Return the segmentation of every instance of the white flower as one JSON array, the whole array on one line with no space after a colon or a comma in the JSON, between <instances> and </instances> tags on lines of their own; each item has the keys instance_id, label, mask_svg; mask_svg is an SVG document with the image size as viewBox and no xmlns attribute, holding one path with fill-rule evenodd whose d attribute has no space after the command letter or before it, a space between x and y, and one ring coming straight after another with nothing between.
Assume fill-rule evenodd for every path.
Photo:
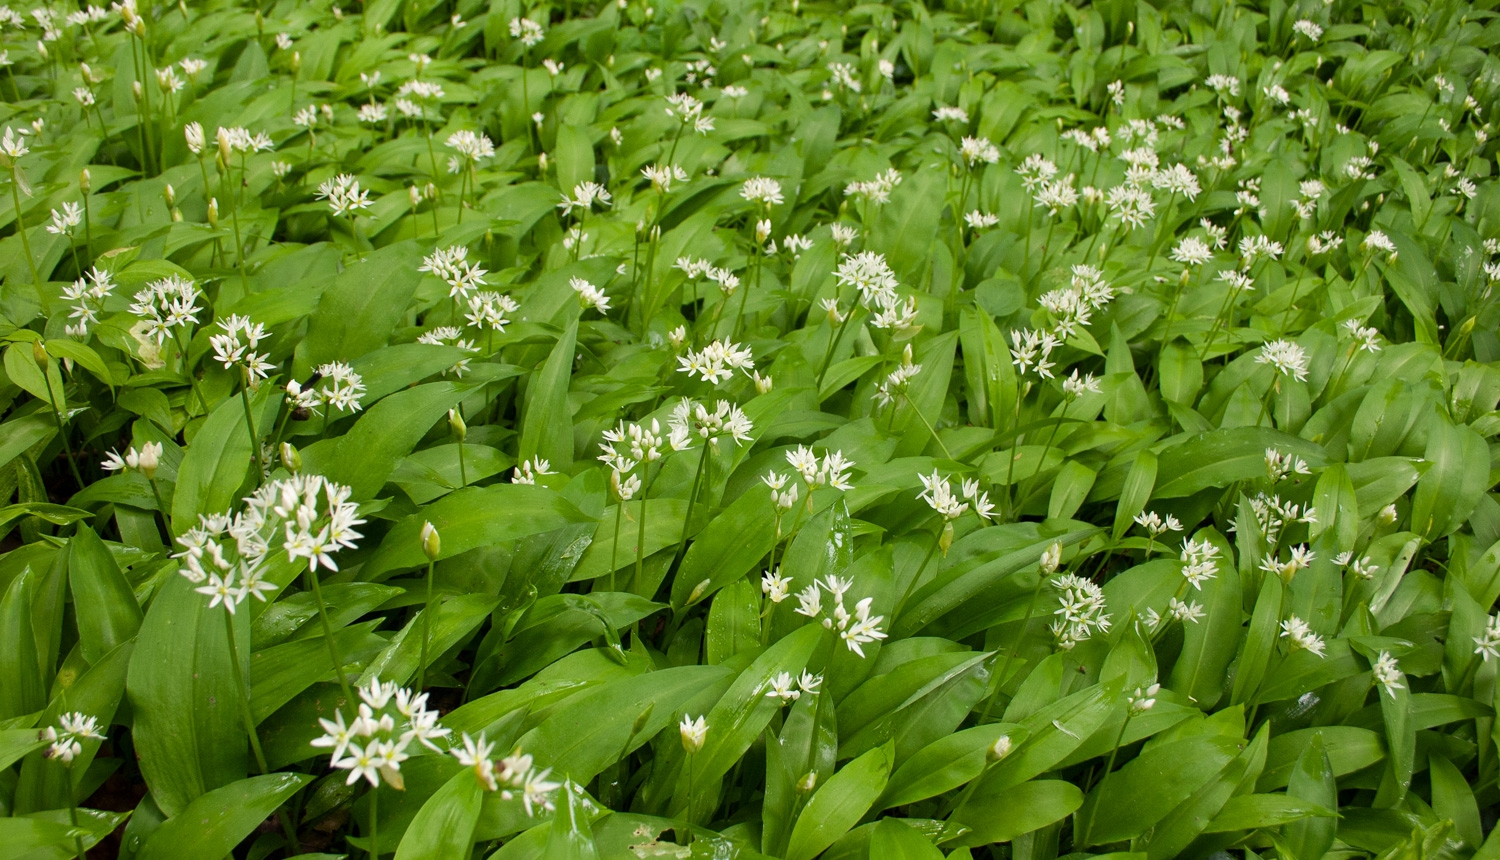
<instances>
[{"instance_id":1,"label":"white flower","mask_svg":"<svg viewBox=\"0 0 1500 860\"><path fill-rule=\"evenodd\" d=\"M531 19L523 17L512 18L509 24L509 32L512 37L518 39L528 48L533 47L541 42L544 37L544 30L541 24Z\"/></svg>"},{"instance_id":2,"label":"white flower","mask_svg":"<svg viewBox=\"0 0 1500 860\"><path fill-rule=\"evenodd\" d=\"M784 200L780 185L777 180L766 177L755 177L745 181L741 189L741 196L746 200L763 206L767 208L782 204Z\"/></svg>"},{"instance_id":3,"label":"white flower","mask_svg":"<svg viewBox=\"0 0 1500 860\"><path fill-rule=\"evenodd\" d=\"M535 485L537 477L554 474L550 469L550 461L538 457L531 460L522 461L516 468L511 483Z\"/></svg>"},{"instance_id":4,"label":"white flower","mask_svg":"<svg viewBox=\"0 0 1500 860\"><path fill-rule=\"evenodd\" d=\"M1300 19L1293 24L1293 30L1303 35L1310 41L1316 43L1320 39L1323 34L1323 28L1310 20L1304 19Z\"/></svg>"},{"instance_id":5,"label":"white flower","mask_svg":"<svg viewBox=\"0 0 1500 860\"><path fill-rule=\"evenodd\" d=\"M972 210L964 215L965 223L972 229L976 230L986 229L994 226L999 223L999 216L979 210Z\"/></svg>"},{"instance_id":6,"label":"white flower","mask_svg":"<svg viewBox=\"0 0 1500 860\"><path fill-rule=\"evenodd\" d=\"M1290 646L1294 650L1306 650L1320 657L1324 656L1325 644L1323 638L1312 631L1306 623L1294 615L1285 621L1281 622L1281 638L1287 638Z\"/></svg>"},{"instance_id":7,"label":"white flower","mask_svg":"<svg viewBox=\"0 0 1500 860\"><path fill-rule=\"evenodd\" d=\"M1256 364L1270 364L1278 375L1289 376L1298 381L1305 381L1307 377L1308 365L1307 353L1300 345L1283 339L1278 339L1263 344L1260 352L1256 359Z\"/></svg>"},{"instance_id":8,"label":"white flower","mask_svg":"<svg viewBox=\"0 0 1500 860\"><path fill-rule=\"evenodd\" d=\"M1218 547L1205 538L1201 542L1190 539L1184 542L1180 558L1184 578L1196 589L1201 590L1203 582L1215 578L1217 574L1217 559L1219 555Z\"/></svg>"},{"instance_id":9,"label":"white flower","mask_svg":"<svg viewBox=\"0 0 1500 860\"><path fill-rule=\"evenodd\" d=\"M199 289L192 282L175 275L148 283L146 287L136 293L129 310L146 323L146 335L160 345L175 331L185 336L189 327L197 322Z\"/></svg>"},{"instance_id":10,"label":"white flower","mask_svg":"<svg viewBox=\"0 0 1500 860\"><path fill-rule=\"evenodd\" d=\"M50 744L45 757L59 760L65 765L70 765L83 749L81 741L87 739L102 740L105 736L99 731L98 720L81 712L69 712L59 715L57 727L50 726L38 732L38 739Z\"/></svg>"},{"instance_id":11,"label":"white flower","mask_svg":"<svg viewBox=\"0 0 1500 860\"><path fill-rule=\"evenodd\" d=\"M788 702L795 701L800 697L801 691L795 687L795 681L789 672L782 672L769 680L770 690L766 693L766 697L780 699L783 704Z\"/></svg>"},{"instance_id":12,"label":"white flower","mask_svg":"<svg viewBox=\"0 0 1500 860\"><path fill-rule=\"evenodd\" d=\"M24 145L24 136L16 134L13 129L7 126L3 136L0 140L0 151L12 162L28 154L30 149Z\"/></svg>"},{"instance_id":13,"label":"white flower","mask_svg":"<svg viewBox=\"0 0 1500 860\"><path fill-rule=\"evenodd\" d=\"M240 315L231 315L218 323L223 329L223 333L211 336L210 341L214 351L214 357L227 369L238 366L244 371L248 380L267 377L271 366L268 361L269 354L259 354L254 351L266 334L264 326Z\"/></svg>"},{"instance_id":14,"label":"white flower","mask_svg":"<svg viewBox=\"0 0 1500 860\"><path fill-rule=\"evenodd\" d=\"M609 300L603 291L585 279L574 277L570 279L570 286L578 296L581 305L586 307L592 306L603 315L609 308Z\"/></svg>"},{"instance_id":15,"label":"white flower","mask_svg":"<svg viewBox=\"0 0 1500 860\"><path fill-rule=\"evenodd\" d=\"M939 106L932 113L934 119L940 122L951 121L966 124L969 122L969 117L966 111L960 107L954 106Z\"/></svg>"},{"instance_id":16,"label":"white flower","mask_svg":"<svg viewBox=\"0 0 1500 860\"><path fill-rule=\"evenodd\" d=\"M1394 699L1397 690L1404 689L1402 682L1403 676L1397 662L1388 651L1381 650L1378 655L1377 659L1372 668L1375 681Z\"/></svg>"},{"instance_id":17,"label":"white flower","mask_svg":"<svg viewBox=\"0 0 1500 860\"><path fill-rule=\"evenodd\" d=\"M925 490L918 496L946 520L956 519L969 509L968 503L959 501L959 497L954 495L947 478L934 471L931 476L918 475Z\"/></svg>"},{"instance_id":18,"label":"white flower","mask_svg":"<svg viewBox=\"0 0 1500 860\"><path fill-rule=\"evenodd\" d=\"M840 635L850 650L856 653L861 657L865 657L861 645L870 643L887 638L887 634L880 630L878 626L884 616L871 617L869 613L873 598L867 597L857 602L853 623L842 629ZM839 625L843 626L842 618ZM841 601L838 608L842 608Z\"/></svg>"},{"instance_id":19,"label":"white flower","mask_svg":"<svg viewBox=\"0 0 1500 860\"><path fill-rule=\"evenodd\" d=\"M361 189L359 182L353 175L340 174L318 185L316 197L327 201L333 214L338 217L351 217L361 210L371 208L368 189Z\"/></svg>"},{"instance_id":20,"label":"white flower","mask_svg":"<svg viewBox=\"0 0 1500 860\"><path fill-rule=\"evenodd\" d=\"M1477 646L1474 653L1482 655L1482 660L1487 661L1500 656L1500 615L1489 617L1485 628L1479 636L1473 637L1473 640Z\"/></svg>"},{"instance_id":21,"label":"white flower","mask_svg":"<svg viewBox=\"0 0 1500 860\"><path fill-rule=\"evenodd\" d=\"M784 601L788 596L790 587L790 579L782 576L779 567L774 571L766 571L762 578L762 592L773 603L778 604Z\"/></svg>"},{"instance_id":22,"label":"white flower","mask_svg":"<svg viewBox=\"0 0 1500 860\"><path fill-rule=\"evenodd\" d=\"M464 159L472 163L487 158L493 157L495 153L494 145L487 135L467 130L459 130L450 135L446 141L446 145L454 150Z\"/></svg>"},{"instance_id":23,"label":"white flower","mask_svg":"<svg viewBox=\"0 0 1500 860\"><path fill-rule=\"evenodd\" d=\"M610 193L601 185L592 181L586 181L578 184L574 187L573 197L564 196L563 202L558 204L558 208L562 209L565 215L572 213L574 209L581 209L585 212L589 211L596 202L602 207L609 206L612 199Z\"/></svg>"},{"instance_id":24,"label":"white flower","mask_svg":"<svg viewBox=\"0 0 1500 860\"><path fill-rule=\"evenodd\" d=\"M698 351L689 350L684 356L678 357L679 371L698 377L712 385L732 378L734 370L740 370L748 376L755 369L751 350L729 341L715 341Z\"/></svg>"},{"instance_id":25,"label":"white flower","mask_svg":"<svg viewBox=\"0 0 1500 860\"><path fill-rule=\"evenodd\" d=\"M1110 627L1110 615L1105 611L1106 605L1102 589L1090 580L1073 574L1065 574L1052 580L1052 585L1060 591L1058 609L1053 613L1058 617L1050 627L1061 649L1070 650L1078 643L1091 638L1094 634L1107 632Z\"/></svg>"},{"instance_id":26,"label":"white flower","mask_svg":"<svg viewBox=\"0 0 1500 860\"><path fill-rule=\"evenodd\" d=\"M704 744L709 727L704 716L699 716L694 720L685 714L679 726L680 737L685 751L690 754L694 754L701 750Z\"/></svg>"},{"instance_id":27,"label":"white flower","mask_svg":"<svg viewBox=\"0 0 1500 860\"><path fill-rule=\"evenodd\" d=\"M1196 237L1184 237L1177 245L1171 253L1171 259L1184 265L1201 265L1209 261L1212 256L1212 251L1204 241Z\"/></svg>"},{"instance_id":28,"label":"white flower","mask_svg":"<svg viewBox=\"0 0 1500 860\"><path fill-rule=\"evenodd\" d=\"M1143 689L1138 687L1128 698L1128 706L1131 714L1139 714L1150 710L1156 702L1155 697L1160 692L1160 685L1154 683Z\"/></svg>"}]
</instances>

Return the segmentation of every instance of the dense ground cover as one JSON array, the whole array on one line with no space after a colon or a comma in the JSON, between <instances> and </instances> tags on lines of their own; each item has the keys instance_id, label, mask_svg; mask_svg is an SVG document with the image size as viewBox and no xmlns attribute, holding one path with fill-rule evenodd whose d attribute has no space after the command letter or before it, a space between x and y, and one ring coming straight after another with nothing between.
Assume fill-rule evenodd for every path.
<instances>
[{"instance_id":1,"label":"dense ground cover","mask_svg":"<svg viewBox=\"0 0 1500 860\"><path fill-rule=\"evenodd\" d=\"M298 854L570 860L676 857L889 860L1081 857L1496 858L1500 501L1491 493L1500 416L1500 209L1488 118L1500 105L1499 22L1487 3L1219 2L840 4L640 1L524 6L514 0L178 4L0 6L3 386L0 390L0 857L260 858Z\"/></svg>"}]
</instances>

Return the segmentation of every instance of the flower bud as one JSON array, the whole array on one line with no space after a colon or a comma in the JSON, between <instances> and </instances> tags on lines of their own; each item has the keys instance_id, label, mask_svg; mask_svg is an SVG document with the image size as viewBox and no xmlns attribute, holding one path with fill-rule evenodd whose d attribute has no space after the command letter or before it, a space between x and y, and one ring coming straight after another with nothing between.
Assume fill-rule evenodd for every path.
<instances>
[{"instance_id":1,"label":"flower bud","mask_svg":"<svg viewBox=\"0 0 1500 860\"><path fill-rule=\"evenodd\" d=\"M220 127L217 131L217 141L219 152L219 156L226 169L231 162L233 150L231 138L228 132L225 128Z\"/></svg>"},{"instance_id":2,"label":"flower bud","mask_svg":"<svg viewBox=\"0 0 1500 860\"><path fill-rule=\"evenodd\" d=\"M955 534L952 520L946 520L939 539L939 548L943 557L945 558L952 544Z\"/></svg>"},{"instance_id":3,"label":"flower bud","mask_svg":"<svg viewBox=\"0 0 1500 860\"><path fill-rule=\"evenodd\" d=\"M633 737L640 734L645 731L654 710L654 703L648 703L646 708L636 719L632 727L631 735Z\"/></svg>"},{"instance_id":4,"label":"flower bud","mask_svg":"<svg viewBox=\"0 0 1500 860\"><path fill-rule=\"evenodd\" d=\"M79 182L80 191L86 195L91 191L91 175L88 169L86 168L80 171Z\"/></svg>"},{"instance_id":5,"label":"flower bud","mask_svg":"<svg viewBox=\"0 0 1500 860\"><path fill-rule=\"evenodd\" d=\"M1012 750L1013 746L1012 740L1007 734L997 739L986 751L986 760L991 763L997 762L1009 755Z\"/></svg>"},{"instance_id":6,"label":"flower bud","mask_svg":"<svg viewBox=\"0 0 1500 860\"><path fill-rule=\"evenodd\" d=\"M694 587L686 602L689 606L699 601L710 586L712 582L710 578L705 578Z\"/></svg>"},{"instance_id":7,"label":"flower bud","mask_svg":"<svg viewBox=\"0 0 1500 860\"><path fill-rule=\"evenodd\" d=\"M439 558L441 551L441 545L439 533L429 520L423 524L420 535L423 551L430 562L434 562Z\"/></svg>"},{"instance_id":8,"label":"flower bud","mask_svg":"<svg viewBox=\"0 0 1500 860\"><path fill-rule=\"evenodd\" d=\"M461 414L455 409L450 409L448 413L448 419L450 428L453 434L461 444L466 437L467 428Z\"/></svg>"},{"instance_id":9,"label":"flower bud","mask_svg":"<svg viewBox=\"0 0 1500 860\"><path fill-rule=\"evenodd\" d=\"M140 82L136 81L132 83L132 94L135 101L140 104L144 97L144 91Z\"/></svg>"},{"instance_id":10,"label":"flower bud","mask_svg":"<svg viewBox=\"0 0 1500 860\"><path fill-rule=\"evenodd\" d=\"M290 63L290 67L293 74L295 75L299 73L302 63L300 51L294 51Z\"/></svg>"},{"instance_id":11,"label":"flower bud","mask_svg":"<svg viewBox=\"0 0 1500 860\"><path fill-rule=\"evenodd\" d=\"M160 448L157 444L148 443L143 446L138 458L138 469L148 480L152 480L159 466L160 459L159 454Z\"/></svg>"},{"instance_id":12,"label":"flower bud","mask_svg":"<svg viewBox=\"0 0 1500 860\"><path fill-rule=\"evenodd\" d=\"M166 184L164 188L164 200L169 208L175 207L175 190L171 184Z\"/></svg>"},{"instance_id":13,"label":"flower bud","mask_svg":"<svg viewBox=\"0 0 1500 860\"><path fill-rule=\"evenodd\" d=\"M411 206L415 209L416 207L420 205L422 198L422 192L415 186L410 186L408 189L408 193Z\"/></svg>"},{"instance_id":14,"label":"flower bud","mask_svg":"<svg viewBox=\"0 0 1500 860\"><path fill-rule=\"evenodd\" d=\"M44 365L48 358L48 354L44 345L41 341L32 341L32 348L34 360L40 365Z\"/></svg>"},{"instance_id":15,"label":"flower bud","mask_svg":"<svg viewBox=\"0 0 1500 860\"><path fill-rule=\"evenodd\" d=\"M1044 576L1049 576L1056 572L1061 562L1061 554L1062 548L1060 542L1054 542L1044 551L1040 559L1039 564L1041 570Z\"/></svg>"},{"instance_id":16,"label":"flower bud","mask_svg":"<svg viewBox=\"0 0 1500 860\"><path fill-rule=\"evenodd\" d=\"M1386 506L1378 513L1378 519L1381 524L1389 525L1395 522L1398 516L1396 505L1392 503Z\"/></svg>"},{"instance_id":17,"label":"flower bud","mask_svg":"<svg viewBox=\"0 0 1500 860\"><path fill-rule=\"evenodd\" d=\"M302 466L302 459L299 452L295 446L288 442L282 442L280 448L280 457L282 464L287 471L293 474L300 473Z\"/></svg>"},{"instance_id":18,"label":"flower bud","mask_svg":"<svg viewBox=\"0 0 1500 860\"><path fill-rule=\"evenodd\" d=\"M817 775L816 771L809 771L799 780L796 786L796 791L800 794L807 794L813 791L817 783Z\"/></svg>"},{"instance_id":19,"label":"flower bud","mask_svg":"<svg viewBox=\"0 0 1500 860\"><path fill-rule=\"evenodd\" d=\"M218 206L216 198L210 198L207 210L207 219L210 226L216 228L218 224Z\"/></svg>"}]
</instances>

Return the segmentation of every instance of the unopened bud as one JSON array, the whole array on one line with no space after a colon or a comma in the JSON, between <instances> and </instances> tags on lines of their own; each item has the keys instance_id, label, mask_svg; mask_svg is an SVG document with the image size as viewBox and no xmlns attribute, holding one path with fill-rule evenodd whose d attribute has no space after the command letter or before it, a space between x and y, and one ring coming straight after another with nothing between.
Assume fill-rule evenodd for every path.
<instances>
[{"instance_id":1,"label":"unopened bud","mask_svg":"<svg viewBox=\"0 0 1500 860\"><path fill-rule=\"evenodd\" d=\"M466 436L467 427L461 414L455 409L450 409L448 413L448 419L450 428L453 434L460 443L463 442Z\"/></svg>"},{"instance_id":2,"label":"unopened bud","mask_svg":"<svg viewBox=\"0 0 1500 860\"><path fill-rule=\"evenodd\" d=\"M688 605L694 604L700 600L711 584L711 579L705 578L694 587L687 600Z\"/></svg>"},{"instance_id":3,"label":"unopened bud","mask_svg":"<svg viewBox=\"0 0 1500 860\"><path fill-rule=\"evenodd\" d=\"M39 364L45 364L48 358L48 354L45 347L41 341L32 341L32 348L34 360Z\"/></svg>"},{"instance_id":4,"label":"unopened bud","mask_svg":"<svg viewBox=\"0 0 1500 860\"><path fill-rule=\"evenodd\" d=\"M649 722L651 716L654 710L654 703L648 703L646 708L636 719L632 727L631 737L640 734L644 732Z\"/></svg>"},{"instance_id":5,"label":"unopened bud","mask_svg":"<svg viewBox=\"0 0 1500 860\"><path fill-rule=\"evenodd\" d=\"M219 157L226 169L231 162L232 156L232 142L228 131L224 128L220 127L217 131L217 141L219 152Z\"/></svg>"},{"instance_id":6,"label":"unopened bud","mask_svg":"<svg viewBox=\"0 0 1500 860\"><path fill-rule=\"evenodd\" d=\"M291 70L294 75L299 73L302 62L300 54L300 51L294 51L290 63Z\"/></svg>"},{"instance_id":7,"label":"unopened bud","mask_svg":"<svg viewBox=\"0 0 1500 860\"><path fill-rule=\"evenodd\" d=\"M414 208L420 205L422 198L422 192L415 186L409 186L408 191L409 199L412 207Z\"/></svg>"},{"instance_id":8,"label":"unopened bud","mask_svg":"<svg viewBox=\"0 0 1500 860\"><path fill-rule=\"evenodd\" d=\"M809 771L799 780L796 786L796 791L800 794L807 794L813 791L817 783L817 775L816 771Z\"/></svg>"},{"instance_id":9,"label":"unopened bud","mask_svg":"<svg viewBox=\"0 0 1500 860\"><path fill-rule=\"evenodd\" d=\"M138 103L142 101L144 97L144 91L140 82L138 81L132 83L132 93L134 100Z\"/></svg>"},{"instance_id":10,"label":"unopened bud","mask_svg":"<svg viewBox=\"0 0 1500 860\"><path fill-rule=\"evenodd\" d=\"M946 520L939 539L939 549L945 559L955 537L955 531L951 520Z\"/></svg>"},{"instance_id":11,"label":"unopened bud","mask_svg":"<svg viewBox=\"0 0 1500 860\"><path fill-rule=\"evenodd\" d=\"M211 227L217 227L218 223L218 206L216 198L210 198L207 210L207 220Z\"/></svg>"},{"instance_id":12,"label":"unopened bud","mask_svg":"<svg viewBox=\"0 0 1500 860\"><path fill-rule=\"evenodd\" d=\"M173 222L181 222L184 220L180 209L174 208L171 211L171 218Z\"/></svg>"},{"instance_id":13,"label":"unopened bud","mask_svg":"<svg viewBox=\"0 0 1500 860\"><path fill-rule=\"evenodd\" d=\"M159 465L160 446L149 443L143 446L138 458L138 467L140 472L149 480L153 479Z\"/></svg>"},{"instance_id":14,"label":"unopened bud","mask_svg":"<svg viewBox=\"0 0 1500 860\"><path fill-rule=\"evenodd\" d=\"M171 184L166 184L163 192L165 201L168 207L170 208L175 206L175 190Z\"/></svg>"},{"instance_id":15,"label":"unopened bud","mask_svg":"<svg viewBox=\"0 0 1500 860\"><path fill-rule=\"evenodd\" d=\"M86 168L80 171L79 180L80 191L84 194L88 194L91 189L91 175L88 169Z\"/></svg>"},{"instance_id":16,"label":"unopened bud","mask_svg":"<svg viewBox=\"0 0 1500 860\"><path fill-rule=\"evenodd\" d=\"M280 457L282 464L287 471L293 474L300 473L302 466L302 459L299 452L295 446L288 442L282 442L280 448Z\"/></svg>"},{"instance_id":17,"label":"unopened bud","mask_svg":"<svg viewBox=\"0 0 1500 860\"><path fill-rule=\"evenodd\" d=\"M986 760L991 763L997 762L1009 755L1012 750L1013 746L1012 740L1007 734L997 739L986 751Z\"/></svg>"},{"instance_id":18,"label":"unopened bud","mask_svg":"<svg viewBox=\"0 0 1500 860\"><path fill-rule=\"evenodd\" d=\"M1044 551L1039 561L1039 566L1043 575L1048 576L1056 572L1061 562L1061 554L1062 548L1060 542L1054 542Z\"/></svg>"},{"instance_id":19,"label":"unopened bud","mask_svg":"<svg viewBox=\"0 0 1500 860\"><path fill-rule=\"evenodd\" d=\"M439 558L441 551L441 545L439 533L433 524L429 521L424 523L421 532L421 542L424 553L430 562L434 562Z\"/></svg>"},{"instance_id":20,"label":"unopened bud","mask_svg":"<svg viewBox=\"0 0 1500 860\"><path fill-rule=\"evenodd\" d=\"M1387 525L1394 523L1397 518L1397 509L1395 504L1391 503L1381 509L1377 517L1381 523Z\"/></svg>"}]
</instances>

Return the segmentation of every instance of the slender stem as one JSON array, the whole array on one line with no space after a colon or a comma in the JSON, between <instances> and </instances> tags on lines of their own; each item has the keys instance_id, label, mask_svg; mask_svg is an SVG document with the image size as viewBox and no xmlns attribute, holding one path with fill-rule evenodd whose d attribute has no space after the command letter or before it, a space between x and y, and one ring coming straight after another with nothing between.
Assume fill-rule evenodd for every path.
<instances>
[{"instance_id":1,"label":"slender stem","mask_svg":"<svg viewBox=\"0 0 1500 860\"><path fill-rule=\"evenodd\" d=\"M1010 664L1018 652L1023 641L1042 588L1048 578L1043 574L1039 574L1039 580L1031 595L1021 626L1011 649L1002 665L1000 672L996 674L995 688L987 699L978 724L982 725L988 717L1003 684Z\"/></svg>"},{"instance_id":2,"label":"slender stem","mask_svg":"<svg viewBox=\"0 0 1500 860\"><path fill-rule=\"evenodd\" d=\"M1061 425L1065 419L1067 409L1071 402L1065 402L1062 413L1055 420L1052 430L1046 443L1031 474L1027 479L1022 491L1018 497L1018 503L1024 505L1026 499L1029 495L1033 485L1044 464L1046 455L1055 440Z\"/></svg>"},{"instance_id":3,"label":"slender stem","mask_svg":"<svg viewBox=\"0 0 1500 860\"><path fill-rule=\"evenodd\" d=\"M307 576L316 604L328 651L347 703L353 703L355 699L344 669L344 665L339 655L332 627L328 617L326 604L323 598L319 579L315 571L309 570Z\"/></svg>"},{"instance_id":4,"label":"slender stem","mask_svg":"<svg viewBox=\"0 0 1500 860\"><path fill-rule=\"evenodd\" d=\"M379 789L378 784L370 793L371 800L370 809L370 850L368 855L371 860L378 860L379 855L378 828L378 793Z\"/></svg>"},{"instance_id":5,"label":"slender stem","mask_svg":"<svg viewBox=\"0 0 1500 860\"><path fill-rule=\"evenodd\" d=\"M207 405L198 386L197 380L189 364L188 350L189 345L185 338L185 327L179 326L174 328L174 339L178 345L184 374L188 379L192 391L202 411L207 413Z\"/></svg>"},{"instance_id":6,"label":"slender stem","mask_svg":"<svg viewBox=\"0 0 1500 860\"><path fill-rule=\"evenodd\" d=\"M19 168L18 164L12 163L12 181L11 186L16 218L17 232L21 238L24 253L35 285L40 290L42 282L35 263L22 215L22 209L19 191L21 181Z\"/></svg>"},{"instance_id":7,"label":"slender stem","mask_svg":"<svg viewBox=\"0 0 1500 860\"><path fill-rule=\"evenodd\" d=\"M892 615L893 619L898 618L906 603L915 589L932 558L941 540L940 536L935 536L916 573L908 584Z\"/></svg>"},{"instance_id":8,"label":"slender stem","mask_svg":"<svg viewBox=\"0 0 1500 860\"><path fill-rule=\"evenodd\" d=\"M67 777L69 789L70 804L69 808L71 824L75 830L82 830L79 820L77 803L72 798L72 782L71 773ZM86 860L86 851L81 835L75 835L74 841L75 855L80 860Z\"/></svg>"},{"instance_id":9,"label":"slender stem","mask_svg":"<svg viewBox=\"0 0 1500 860\"><path fill-rule=\"evenodd\" d=\"M168 536L169 544L171 537L171 529L169 515L169 511L159 491L159 487L154 475L148 479L160 514Z\"/></svg>"},{"instance_id":10,"label":"slender stem","mask_svg":"<svg viewBox=\"0 0 1500 860\"><path fill-rule=\"evenodd\" d=\"M700 484L710 450L710 440L704 439L703 448L691 488L683 529L677 553L680 557L683 551L691 527L693 514L700 488Z\"/></svg>"},{"instance_id":11,"label":"slender stem","mask_svg":"<svg viewBox=\"0 0 1500 860\"><path fill-rule=\"evenodd\" d=\"M266 466L261 449L260 438L257 432L248 395L248 381L249 371L246 369L244 383L241 387L241 398L247 422L254 459L259 470L257 477L257 484L266 473Z\"/></svg>"},{"instance_id":12,"label":"slender stem","mask_svg":"<svg viewBox=\"0 0 1500 860\"><path fill-rule=\"evenodd\" d=\"M457 442L458 450L458 458L461 476L461 488L467 487L467 474L463 440Z\"/></svg>"},{"instance_id":13,"label":"slender stem","mask_svg":"<svg viewBox=\"0 0 1500 860\"><path fill-rule=\"evenodd\" d=\"M845 329L855 313L856 308L852 307L844 317L827 348L817 376L817 387L821 389L822 382L832 357L842 339ZM837 301L837 293L834 300Z\"/></svg>"},{"instance_id":14,"label":"slender stem","mask_svg":"<svg viewBox=\"0 0 1500 860\"><path fill-rule=\"evenodd\" d=\"M49 371L50 360L45 360L42 367L42 374L48 389L49 401L57 428L58 435L62 441L70 469L80 491L86 486L82 478L77 465L77 459L72 449L71 442L66 431L62 417L58 407L59 397L53 385Z\"/></svg>"},{"instance_id":15,"label":"slender stem","mask_svg":"<svg viewBox=\"0 0 1500 860\"><path fill-rule=\"evenodd\" d=\"M425 601L422 613L423 617L423 635L418 673L417 688L419 692L426 689L425 680L425 674L428 663L431 634L431 618L435 611L433 600L434 562L429 559L427 568Z\"/></svg>"},{"instance_id":16,"label":"slender stem","mask_svg":"<svg viewBox=\"0 0 1500 860\"><path fill-rule=\"evenodd\" d=\"M928 420L910 399L904 388L901 392L902 397L925 426L932 437L938 444L947 459L953 460L953 456Z\"/></svg>"},{"instance_id":17,"label":"slender stem","mask_svg":"<svg viewBox=\"0 0 1500 860\"><path fill-rule=\"evenodd\" d=\"M232 613L224 612L225 628L234 680L240 695L240 705L245 729L260 773L267 774L271 772L267 764L253 719L250 702L250 692L242 668L234 630L234 617ZM299 841L289 819L278 810L275 815L287 840L289 853L295 854L299 845Z\"/></svg>"},{"instance_id":18,"label":"slender stem","mask_svg":"<svg viewBox=\"0 0 1500 860\"><path fill-rule=\"evenodd\" d=\"M1094 790L1093 795L1094 802L1090 806L1087 816L1083 818L1084 823L1083 832L1075 841L1075 849L1088 845L1088 838L1091 833L1094 816L1097 810L1099 800L1102 795L1102 789L1115 764L1119 748L1132 714L1131 710L1127 709L1126 717L1123 721L1112 748L1105 770Z\"/></svg>"},{"instance_id":19,"label":"slender stem","mask_svg":"<svg viewBox=\"0 0 1500 860\"><path fill-rule=\"evenodd\" d=\"M625 500L621 497L617 502L617 506L614 529L611 558L609 585L609 589L612 593L617 590L617 583L616 578L620 532Z\"/></svg>"}]
</instances>

